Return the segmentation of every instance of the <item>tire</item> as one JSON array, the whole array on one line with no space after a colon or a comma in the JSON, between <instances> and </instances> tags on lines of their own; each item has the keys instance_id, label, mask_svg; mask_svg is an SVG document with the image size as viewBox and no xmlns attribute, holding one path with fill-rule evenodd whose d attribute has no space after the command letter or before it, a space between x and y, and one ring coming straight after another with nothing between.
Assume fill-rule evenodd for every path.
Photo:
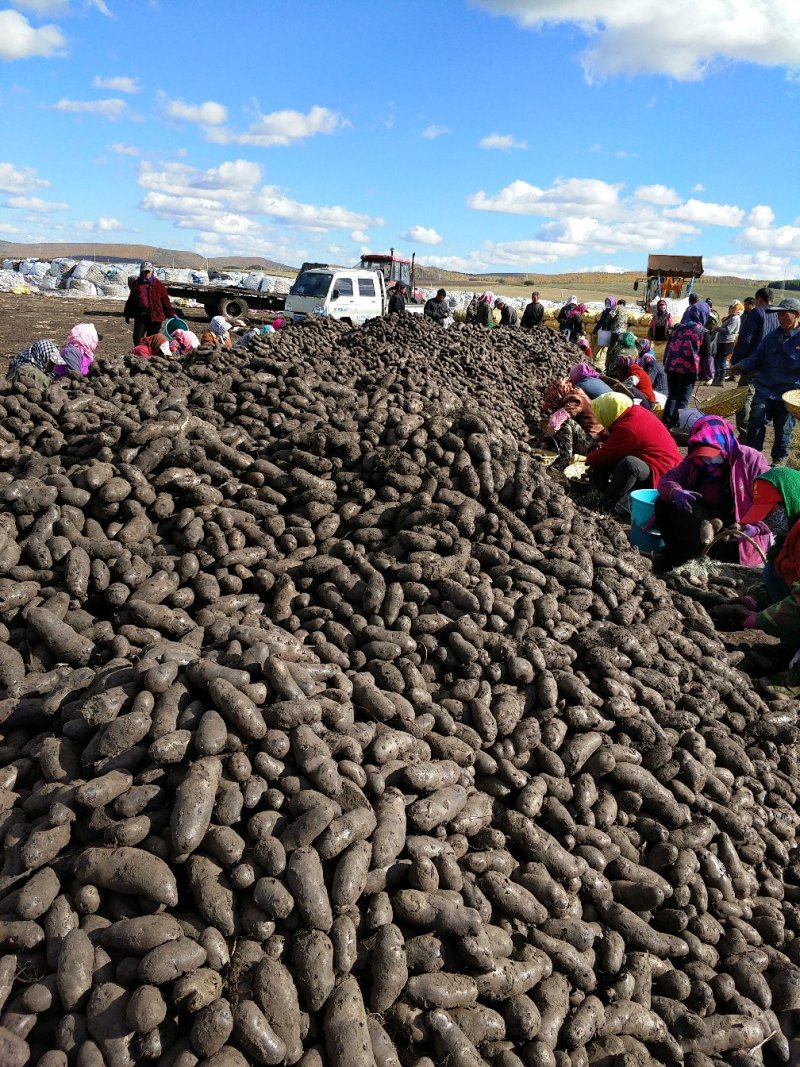
<instances>
[{"instance_id":1,"label":"tire","mask_svg":"<svg viewBox=\"0 0 800 1067\"><path fill-rule=\"evenodd\" d=\"M247 315L249 309L247 303L243 298L223 296L216 305L215 314L225 316L232 319L242 318Z\"/></svg>"}]
</instances>

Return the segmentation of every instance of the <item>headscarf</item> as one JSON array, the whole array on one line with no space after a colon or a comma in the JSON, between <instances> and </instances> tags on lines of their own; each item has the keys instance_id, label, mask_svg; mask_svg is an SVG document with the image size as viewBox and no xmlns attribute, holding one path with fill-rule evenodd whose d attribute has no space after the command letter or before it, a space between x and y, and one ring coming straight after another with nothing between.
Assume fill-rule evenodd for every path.
<instances>
[{"instance_id":1,"label":"headscarf","mask_svg":"<svg viewBox=\"0 0 800 1067\"><path fill-rule=\"evenodd\" d=\"M710 447L718 449L727 460L739 451L735 428L727 420L715 415L706 415L697 421L693 427L687 443L687 452L690 457L693 450L700 447Z\"/></svg>"},{"instance_id":2,"label":"headscarf","mask_svg":"<svg viewBox=\"0 0 800 1067\"><path fill-rule=\"evenodd\" d=\"M60 352L61 362L54 368L55 377L61 377L72 371L86 376L94 360L94 352L99 342L99 338L96 329L93 324L84 323L73 326Z\"/></svg>"},{"instance_id":3,"label":"headscarf","mask_svg":"<svg viewBox=\"0 0 800 1067\"><path fill-rule=\"evenodd\" d=\"M218 337L224 340L231 328L230 323L222 316L215 316L210 320L209 327L212 332Z\"/></svg>"},{"instance_id":4,"label":"headscarf","mask_svg":"<svg viewBox=\"0 0 800 1067\"><path fill-rule=\"evenodd\" d=\"M570 310L568 318L575 316L582 317L586 312L587 308L586 304L578 304Z\"/></svg>"},{"instance_id":5,"label":"headscarf","mask_svg":"<svg viewBox=\"0 0 800 1067\"><path fill-rule=\"evenodd\" d=\"M759 480L763 480L772 484L782 495L790 525L800 517L800 471L789 468L775 468L759 476Z\"/></svg>"},{"instance_id":6,"label":"headscarf","mask_svg":"<svg viewBox=\"0 0 800 1067\"><path fill-rule=\"evenodd\" d=\"M578 300L577 295L573 294L568 299L567 304L576 304L577 306Z\"/></svg>"},{"instance_id":7,"label":"headscarf","mask_svg":"<svg viewBox=\"0 0 800 1067\"><path fill-rule=\"evenodd\" d=\"M486 291L478 298L478 303L492 304L494 302L495 298L494 294L490 291Z\"/></svg>"},{"instance_id":8,"label":"headscarf","mask_svg":"<svg viewBox=\"0 0 800 1067\"><path fill-rule=\"evenodd\" d=\"M199 347L199 340L195 334L191 331L181 329L177 329L172 332L172 338L177 344L179 353L184 354Z\"/></svg>"},{"instance_id":9,"label":"headscarf","mask_svg":"<svg viewBox=\"0 0 800 1067\"><path fill-rule=\"evenodd\" d=\"M613 297L609 296L605 298L604 305L606 308L611 309L615 308L617 304L617 299Z\"/></svg>"},{"instance_id":10,"label":"headscarf","mask_svg":"<svg viewBox=\"0 0 800 1067\"><path fill-rule=\"evenodd\" d=\"M567 379L556 379L549 384L545 391L542 404L543 412L548 413L554 411L561 407L567 398L575 392L575 387L573 383Z\"/></svg>"},{"instance_id":11,"label":"headscarf","mask_svg":"<svg viewBox=\"0 0 800 1067\"><path fill-rule=\"evenodd\" d=\"M45 373L50 362L55 363L60 361L58 347L52 340L42 339L35 342L17 354L9 363L8 372L9 377L14 375L22 365L32 366Z\"/></svg>"},{"instance_id":12,"label":"headscarf","mask_svg":"<svg viewBox=\"0 0 800 1067\"><path fill-rule=\"evenodd\" d=\"M590 351L590 345L588 339L585 337L580 337L575 344L584 351Z\"/></svg>"},{"instance_id":13,"label":"headscarf","mask_svg":"<svg viewBox=\"0 0 800 1067\"><path fill-rule=\"evenodd\" d=\"M734 300L729 306L729 310L736 314L740 315L744 312L744 307L743 303L738 300Z\"/></svg>"},{"instance_id":14,"label":"headscarf","mask_svg":"<svg viewBox=\"0 0 800 1067\"><path fill-rule=\"evenodd\" d=\"M85 355L92 358L99 341L98 333L94 325L90 323L82 323L73 327L68 336L65 342L65 346L71 345L76 347Z\"/></svg>"},{"instance_id":15,"label":"headscarf","mask_svg":"<svg viewBox=\"0 0 800 1067\"><path fill-rule=\"evenodd\" d=\"M652 342L648 339L643 339L638 341L636 347L641 359L645 355L652 352Z\"/></svg>"},{"instance_id":16,"label":"headscarf","mask_svg":"<svg viewBox=\"0 0 800 1067\"><path fill-rule=\"evenodd\" d=\"M626 349L636 350L636 336L630 331L626 331L620 336L618 344L623 348Z\"/></svg>"},{"instance_id":17,"label":"headscarf","mask_svg":"<svg viewBox=\"0 0 800 1067\"><path fill-rule=\"evenodd\" d=\"M609 429L617 419L633 406L633 402L631 398L615 392L610 392L602 395L593 401L591 405L598 420L605 430Z\"/></svg>"},{"instance_id":18,"label":"headscarf","mask_svg":"<svg viewBox=\"0 0 800 1067\"><path fill-rule=\"evenodd\" d=\"M583 362L578 364L570 371L569 378L570 382L575 384L587 378L599 378L600 376L598 372L594 367L587 363Z\"/></svg>"},{"instance_id":19,"label":"headscarf","mask_svg":"<svg viewBox=\"0 0 800 1067\"><path fill-rule=\"evenodd\" d=\"M694 324L705 327L710 311L707 304L699 302L693 305L690 305L684 313L681 320L681 324Z\"/></svg>"},{"instance_id":20,"label":"headscarf","mask_svg":"<svg viewBox=\"0 0 800 1067\"><path fill-rule=\"evenodd\" d=\"M584 392L565 379L556 379L547 389L543 403L543 411L553 412L545 430L549 435L553 436L568 418L573 418L590 436L598 436L603 428L595 416L590 400Z\"/></svg>"},{"instance_id":21,"label":"headscarf","mask_svg":"<svg viewBox=\"0 0 800 1067\"><path fill-rule=\"evenodd\" d=\"M632 356L624 355L620 355L617 359L615 369L615 373L620 380L624 377L633 365L634 361Z\"/></svg>"},{"instance_id":22,"label":"headscarf","mask_svg":"<svg viewBox=\"0 0 800 1067\"><path fill-rule=\"evenodd\" d=\"M652 368L656 366L657 362L654 354L648 351L641 355L638 361L639 365L649 372Z\"/></svg>"}]
</instances>

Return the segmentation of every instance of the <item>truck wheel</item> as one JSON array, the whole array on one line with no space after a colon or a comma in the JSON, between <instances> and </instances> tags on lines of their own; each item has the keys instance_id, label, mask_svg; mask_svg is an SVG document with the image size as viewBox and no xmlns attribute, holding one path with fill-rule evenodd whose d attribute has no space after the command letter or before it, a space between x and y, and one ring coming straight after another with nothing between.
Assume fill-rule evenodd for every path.
<instances>
[{"instance_id":1,"label":"truck wheel","mask_svg":"<svg viewBox=\"0 0 800 1067\"><path fill-rule=\"evenodd\" d=\"M248 304L244 299L238 297L234 298L225 296L220 299L216 307L215 314L226 316L232 319L242 318L248 314Z\"/></svg>"}]
</instances>

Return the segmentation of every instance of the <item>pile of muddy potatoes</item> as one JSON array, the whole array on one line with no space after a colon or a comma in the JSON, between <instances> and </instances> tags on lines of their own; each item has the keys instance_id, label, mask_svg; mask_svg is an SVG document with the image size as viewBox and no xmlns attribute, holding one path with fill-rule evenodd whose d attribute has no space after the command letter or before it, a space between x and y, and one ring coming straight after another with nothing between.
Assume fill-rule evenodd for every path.
<instances>
[{"instance_id":1,"label":"pile of muddy potatoes","mask_svg":"<svg viewBox=\"0 0 800 1067\"><path fill-rule=\"evenodd\" d=\"M530 455L528 428L543 384L568 367L573 351L556 337L440 330L428 323L378 322L356 331L317 321L256 342L250 351L111 364L43 393L17 386L0 389L0 836L0 1063L5 1067L194 1067L301 1064L305 1067L555 1067L798 1063L799 1058L797 705L760 697L726 654L703 607L666 589L613 523L577 508Z\"/></svg>"}]
</instances>

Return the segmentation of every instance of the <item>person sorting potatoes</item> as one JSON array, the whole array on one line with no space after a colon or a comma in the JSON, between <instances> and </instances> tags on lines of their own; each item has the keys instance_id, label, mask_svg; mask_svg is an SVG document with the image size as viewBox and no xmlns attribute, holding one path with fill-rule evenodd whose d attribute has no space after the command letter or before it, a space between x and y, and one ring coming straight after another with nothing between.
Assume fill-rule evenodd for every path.
<instances>
[{"instance_id":1,"label":"person sorting potatoes","mask_svg":"<svg viewBox=\"0 0 800 1067\"><path fill-rule=\"evenodd\" d=\"M494 307L500 310L501 316L500 326L517 326L519 321L518 311L503 297L498 297L495 301Z\"/></svg>"},{"instance_id":2,"label":"person sorting potatoes","mask_svg":"<svg viewBox=\"0 0 800 1067\"><path fill-rule=\"evenodd\" d=\"M755 480L752 505L742 517L743 530L748 531L766 525L774 539L763 572L763 584L749 595L742 596L719 610L733 609L738 616L738 622L744 629L758 629L780 638L785 647L796 655L787 672L769 680L772 684L788 690L795 696L800 695L800 656L796 654L800 648L800 521L800 471L780 467L765 473Z\"/></svg>"},{"instance_id":3,"label":"person sorting potatoes","mask_svg":"<svg viewBox=\"0 0 800 1067\"><path fill-rule=\"evenodd\" d=\"M602 434L603 428L593 410L590 398L582 389L566 379L556 379L546 389L542 407L546 418L542 434L556 451L557 457L548 469L553 473L561 473L571 464L575 455L586 455L592 441Z\"/></svg>"},{"instance_id":4,"label":"person sorting potatoes","mask_svg":"<svg viewBox=\"0 0 800 1067\"><path fill-rule=\"evenodd\" d=\"M61 360L58 347L55 342L49 339L41 339L34 342L11 359L8 368L7 377L9 382L19 382L45 389L52 383L54 376L54 368Z\"/></svg>"},{"instance_id":5,"label":"person sorting potatoes","mask_svg":"<svg viewBox=\"0 0 800 1067\"><path fill-rule=\"evenodd\" d=\"M423 309L423 315L440 325L444 325L451 316L449 305L447 301L447 294L445 288L440 288L434 297L429 298L426 302Z\"/></svg>"},{"instance_id":6,"label":"person sorting potatoes","mask_svg":"<svg viewBox=\"0 0 800 1067\"><path fill-rule=\"evenodd\" d=\"M398 281L395 285L387 305L387 315L406 315L406 289L405 284Z\"/></svg>"},{"instance_id":7,"label":"person sorting potatoes","mask_svg":"<svg viewBox=\"0 0 800 1067\"><path fill-rule=\"evenodd\" d=\"M140 274L133 284L124 308L123 313L126 323L133 321L133 345L138 345L142 338L159 333L163 322L175 315L166 287L154 274L153 263L143 262L140 268Z\"/></svg>"},{"instance_id":8,"label":"person sorting potatoes","mask_svg":"<svg viewBox=\"0 0 800 1067\"><path fill-rule=\"evenodd\" d=\"M738 443L734 427L719 416L709 415L701 418L694 424L687 445L687 456L663 475L658 485L659 496L655 505L655 522L667 546L659 561L665 570L672 568L700 555L712 540L716 530L743 522L752 504L755 480L769 469L761 453ZM755 567L762 561L758 550L745 539L738 541L724 541L714 546L708 554L713 558ZM765 552L770 545L770 533L766 525L760 524L744 530Z\"/></svg>"},{"instance_id":9,"label":"person sorting potatoes","mask_svg":"<svg viewBox=\"0 0 800 1067\"><path fill-rule=\"evenodd\" d=\"M585 498L583 502L610 512L622 509L623 499L634 489L658 488L660 477L680 461L680 454L673 439L661 421L649 411L635 404L631 398L611 391L592 401L592 408L605 433L600 445L588 453L586 461L590 474L590 483L594 491L590 500Z\"/></svg>"}]
</instances>

